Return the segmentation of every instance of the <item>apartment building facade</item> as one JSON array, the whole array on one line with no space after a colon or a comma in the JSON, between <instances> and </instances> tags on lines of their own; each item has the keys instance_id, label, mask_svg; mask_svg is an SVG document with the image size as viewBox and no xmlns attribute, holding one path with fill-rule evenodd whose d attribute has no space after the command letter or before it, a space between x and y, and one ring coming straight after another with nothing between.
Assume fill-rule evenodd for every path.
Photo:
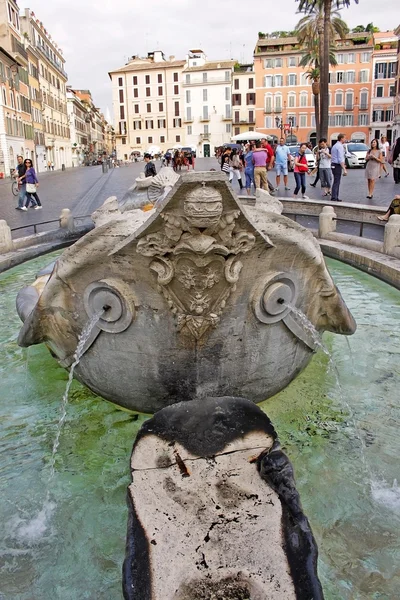
<instances>
[{"instance_id":1,"label":"apartment building facade","mask_svg":"<svg viewBox=\"0 0 400 600\"><path fill-rule=\"evenodd\" d=\"M232 86L232 135L234 136L245 132L254 130L256 123L256 93L254 64L244 64L240 65L236 63L234 68Z\"/></svg>"},{"instance_id":2,"label":"apartment building facade","mask_svg":"<svg viewBox=\"0 0 400 600\"><path fill-rule=\"evenodd\" d=\"M255 49L254 66L256 81L256 129L274 137L280 136L281 124L285 128L291 142L309 141L314 145L316 141L315 115L311 82L307 77L307 68L300 66L302 51L297 38L259 38ZM372 58L374 47L373 37L367 33L348 34L344 40L335 39L335 48L338 65L330 68L329 119L329 142L337 139L338 133L343 132L349 140L368 141L370 134L370 111L372 76Z\"/></svg>"},{"instance_id":3,"label":"apartment building facade","mask_svg":"<svg viewBox=\"0 0 400 600\"><path fill-rule=\"evenodd\" d=\"M103 115L98 107L96 107L93 99L90 90L80 90L71 88L71 90L84 108L85 110L84 118L87 125L86 131L87 135L87 147L84 148L85 161L96 160L104 154L105 150L105 131L106 123ZM76 123L77 127L81 127L81 124L78 125L78 120ZM82 120L82 115L79 116Z\"/></svg>"},{"instance_id":4,"label":"apartment building facade","mask_svg":"<svg viewBox=\"0 0 400 600\"><path fill-rule=\"evenodd\" d=\"M396 85L397 65L397 51L398 41L394 31L391 32L379 33L374 34L373 72L371 111L370 139L375 138L379 139L382 135L386 136L390 144L393 140L394 116L394 105Z\"/></svg>"},{"instance_id":5,"label":"apartment building facade","mask_svg":"<svg viewBox=\"0 0 400 600\"><path fill-rule=\"evenodd\" d=\"M183 142L184 130L183 126L182 73L185 64L185 60L177 60L172 56L167 60L161 51L150 52L144 59L134 55L127 64L109 73L112 84L114 126L115 130L115 142L117 158L126 160L135 153L143 153L152 146L157 146L163 151Z\"/></svg>"},{"instance_id":6,"label":"apartment building facade","mask_svg":"<svg viewBox=\"0 0 400 600\"><path fill-rule=\"evenodd\" d=\"M393 132L393 141L397 140L398 137L400 137L400 24L395 30L395 34L397 38L397 57L396 55L397 64L395 84L394 109Z\"/></svg>"},{"instance_id":7,"label":"apartment building facade","mask_svg":"<svg viewBox=\"0 0 400 600\"><path fill-rule=\"evenodd\" d=\"M43 123L46 151L46 158L47 164L53 164L55 169L72 166L72 157L67 110L66 89L67 75L64 69L65 61L61 50L53 40L41 22L30 9L25 9L24 14L20 17L21 29L26 40L35 50L38 55L38 76L43 108Z\"/></svg>"},{"instance_id":8,"label":"apartment building facade","mask_svg":"<svg viewBox=\"0 0 400 600\"><path fill-rule=\"evenodd\" d=\"M34 159L34 144L30 97L28 67L28 55L22 42L21 27L18 4L13 0L0 0L0 47L1 51L0 64L1 103L0 114L0 173L8 177L16 164L17 155Z\"/></svg>"},{"instance_id":9,"label":"apartment building facade","mask_svg":"<svg viewBox=\"0 0 400 600\"><path fill-rule=\"evenodd\" d=\"M185 136L185 145L191 147L196 150L197 156L203 157L211 156L214 152L214 148L230 141L232 134L232 78L235 62L234 60L224 61L208 61L205 54L201 49L189 51L182 75L183 79L182 85L184 94L184 123L186 127Z\"/></svg>"},{"instance_id":10,"label":"apartment building facade","mask_svg":"<svg viewBox=\"0 0 400 600\"><path fill-rule=\"evenodd\" d=\"M90 148L89 146L90 120L86 106L80 99L75 91L71 87L67 87L67 110L70 127L71 148L72 154L72 166L76 167L84 164L85 160Z\"/></svg>"},{"instance_id":11,"label":"apartment building facade","mask_svg":"<svg viewBox=\"0 0 400 600\"><path fill-rule=\"evenodd\" d=\"M40 90L39 77L39 56L33 46L27 45L26 49L28 56L28 68L30 95L32 121L33 129L33 135L35 158L34 164L38 172L42 172L46 170L46 150L43 126L42 103L42 95Z\"/></svg>"}]
</instances>

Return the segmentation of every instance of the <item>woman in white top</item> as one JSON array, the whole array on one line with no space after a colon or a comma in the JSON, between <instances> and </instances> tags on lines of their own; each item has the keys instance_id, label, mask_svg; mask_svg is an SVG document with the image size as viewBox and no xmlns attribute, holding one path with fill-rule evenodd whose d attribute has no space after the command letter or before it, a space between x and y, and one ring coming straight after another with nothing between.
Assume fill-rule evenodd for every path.
<instances>
[{"instance_id":1,"label":"woman in white top","mask_svg":"<svg viewBox=\"0 0 400 600\"><path fill-rule=\"evenodd\" d=\"M390 145L385 136L381 136L381 139L379 144L379 148L381 151L383 160L381 169L385 172L385 176L386 178L389 174L389 173L386 166L386 162L389 155L390 147Z\"/></svg>"}]
</instances>

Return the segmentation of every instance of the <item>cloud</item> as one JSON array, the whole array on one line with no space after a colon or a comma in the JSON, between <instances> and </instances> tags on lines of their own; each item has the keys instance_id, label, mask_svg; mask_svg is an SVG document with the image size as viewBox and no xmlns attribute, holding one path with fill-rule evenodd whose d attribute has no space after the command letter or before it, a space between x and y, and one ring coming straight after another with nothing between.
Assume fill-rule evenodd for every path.
<instances>
[{"instance_id":1,"label":"cloud","mask_svg":"<svg viewBox=\"0 0 400 600\"><path fill-rule=\"evenodd\" d=\"M135 54L145 55L150 51L161 48L167 56L174 55L178 58L184 58L189 49L200 46L210 58L219 59L236 58L240 61L250 61L257 38L258 31L271 31L293 28L299 19L297 12L298 3L293 0L265 0L248 4L242 0L219 1L213 0L152 0L146 3L135 0L105 1L83 0L31 0L31 8L64 52L69 82L73 87L90 89L96 104L105 110L107 106L111 107L111 88L108 72L126 63L129 57ZM342 11L343 18L351 27L372 22L384 31L400 23L393 23L393 0L360 0L360 5L352 3L350 8Z\"/></svg>"}]
</instances>

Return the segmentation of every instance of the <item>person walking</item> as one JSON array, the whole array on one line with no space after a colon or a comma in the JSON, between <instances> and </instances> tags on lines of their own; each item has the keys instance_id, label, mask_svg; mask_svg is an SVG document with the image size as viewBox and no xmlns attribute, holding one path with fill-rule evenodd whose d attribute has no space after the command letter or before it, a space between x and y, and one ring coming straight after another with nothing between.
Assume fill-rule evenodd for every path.
<instances>
[{"instance_id":1,"label":"person walking","mask_svg":"<svg viewBox=\"0 0 400 600\"><path fill-rule=\"evenodd\" d=\"M380 177L381 168L384 161L382 154L382 152L379 147L379 143L377 139L373 139L371 142L370 148L366 156L367 166L366 164L365 174L368 184L368 193L367 198L372 200L374 191L375 185L376 180Z\"/></svg>"},{"instance_id":2,"label":"person walking","mask_svg":"<svg viewBox=\"0 0 400 600\"><path fill-rule=\"evenodd\" d=\"M308 171L308 164L306 156L306 152L307 146L304 142L299 146L299 151L296 155L294 161L294 174L296 185L294 192L294 198L297 198L297 195L301 187L302 197L304 200L309 198L305 195L306 189L306 180L305 178Z\"/></svg>"},{"instance_id":3,"label":"person walking","mask_svg":"<svg viewBox=\"0 0 400 600\"><path fill-rule=\"evenodd\" d=\"M37 189L39 185L36 173L31 160L29 159L25 159L24 163L26 170L24 174L21 179L24 179L26 184L26 201L25 206L21 209L27 211L30 201L34 206L34 210L42 209L41 202L37 193Z\"/></svg>"},{"instance_id":4,"label":"person walking","mask_svg":"<svg viewBox=\"0 0 400 600\"><path fill-rule=\"evenodd\" d=\"M250 144L247 143L244 156L245 170L246 186L247 194L250 195L251 191L251 185L253 184L254 190L255 188L254 174L253 153Z\"/></svg>"},{"instance_id":5,"label":"person walking","mask_svg":"<svg viewBox=\"0 0 400 600\"><path fill-rule=\"evenodd\" d=\"M395 184L400 184L400 136L396 141L395 145L393 147L390 157L390 162L393 168L393 175Z\"/></svg>"},{"instance_id":6,"label":"person walking","mask_svg":"<svg viewBox=\"0 0 400 600\"><path fill-rule=\"evenodd\" d=\"M225 173L227 175L229 182L231 179L231 174L230 157L231 149L227 148L228 151L224 152L221 156L221 171Z\"/></svg>"},{"instance_id":7,"label":"person walking","mask_svg":"<svg viewBox=\"0 0 400 600\"><path fill-rule=\"evenodd\" d=\"M339 198L339 193L340 185L342 174L347 176L347 172L345 162L345 151L344 147L345 135L341 133L337 136L337 141L332 148L331 153L331 165L333 176L332 197L332 201L342 202Z\"/></svg>"},{"instance_id":8,"label":"person walking","mask_svg":"<svg viewBox=\"0 0 400 600\"><path fill-rule=\"evenodd\" d=\"M17 163L14 176L18 183L19 192L18 201L18 205L14 208L21 211L25 205L26 197L26 184L25 180L20 180L25 175L26 169L22 155L17 155Z\"/></svg>"},{"instance_id":9,"label":"person walking","mask_svg":"<svg viewBox=\"0 0 400 600\"><path fill-rule=\"evenodd\" d=\"M386 165L386 162L389 156L390 150L390 145L385 136L381 136L381 138L379 144L379 149L381 150L382 154L382 159L383 159L382 163L381 168L385 173L385 177L389 177L389 172Z\"/></svg>"},{"instance_id":10,"label":"person walking","mask_svg":"<svg viewBox=\"0 0 400 600\"><path fill-rule=\"evenodd\" d=\"M145 168L144 170L145 174L145 178L155 176L157 173L156 168L154 164L151 159L151 155L149 153L145 153L144 156Z\"/></svg>"},{"instance_id":11,"label":"person walking","mask_svg":"<svg viewBox=\"0 0 400 600\"><path fill-rule=\"evenodd\" d=\"M268 191L267 171L266 167L268 155L267 151L261 147L261 142L257 140L256 144L256 148L253 152L252 160L254 165L254 180L256 188L261 188Z\"/></svg>"},{"instance_id":12,"label":"person walking","mask_svg":"<svg viewBox=\"0 0 400 600\"><path fill-rule=\"evenodd\" d=\"M286 192L290 190L288 186L288 161L293 159L288 146L287 146L283 137L281 137L279 143L275 151L275 159L276 181L276 186L275 191L278 191L280 183L280 177L282 173Z\"/></svg>"},{"instance_id":13,"label":"person walking","mask_svg":"<svg viewBox=\"0 0 400 600\"><path fill-rule=\"evenodd\" d=\"M327 196L331 194L332 177L331 162L331 156L329 147L327 146L327 142L326 138L321 138L319 142L319 147L317 153L317 160L319 165L318 170L319 175L321 182L321 189L325 191L324 196Z\"/></svg>"},{"instance_id":14,"label":"person walking","mask_svg":"<svg viewBox=\"0 0 400 600\"><path fill-rule=\"evenodd\" d=\"M268 179L268 171L272 170L275 160L274 151L272 147L266 138L261 138L261 147L267 154L266 165L268 190L272 193L274 193L275 189L272 183Z\"/></svg>"},{"instance_id":15,"label":"person walking","mask_svg":"<svg viewBox=\"0 0 400 600\"><path fill-rule=\"evenodd\" d=\"M242 176L242 166L240 158L238 152L234 149L232 155L232 159L231 166L232 164L233 173L235 174L239 184L239 186L241 190L243 189Z\"/></svg>"}]
</instances>

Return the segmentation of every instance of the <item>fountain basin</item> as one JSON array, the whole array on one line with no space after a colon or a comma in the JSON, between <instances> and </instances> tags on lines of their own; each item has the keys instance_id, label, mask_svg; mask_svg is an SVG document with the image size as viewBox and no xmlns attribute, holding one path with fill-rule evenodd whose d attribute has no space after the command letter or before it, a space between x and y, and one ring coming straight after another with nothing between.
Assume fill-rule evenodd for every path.
<instances>
[{"instance_id":1,"label":"fountain basin","mask_svg":"<svg viewBox=\"0 0 400 600\"><path fill-rule=\"evenodd\" d=\"M1 592L6 599L27 600L52 597L56 600L81 600L84 594L102 599L121 598L121 571L124 554L127 511L125 497L130 480L128 466L133 440L145 417L129 414L95 396L77 381L73 382L66 422L60 439L50 503L45 503L52 447L58 422L60 404L69 374L57 364L44 346L20 348L16 344L20 322L15 312L15 297L23 285L34 280L38 270L56 257L46 256L13 269L0 275L0 305L3 317L0 326L0 568ZM346 600L380 598L391 600L398 595L400 579L397 567L400 556L400 495L398 472L400 409L397 399L400 380L397 358L400 352L400 292L372 277L336 261L328 260L328 267L360 327L350 341L351 353L345 337L323 334L337 367L343 396L353 414L353 419L343 401L325 355L318 352L307 367L289 387L261 405L268 414L293 465L304 510L310 520L319 550L319 574L327 600ZM364 451L354 428L354 422L361 435Z\"/></svg>"}]
</instances>

